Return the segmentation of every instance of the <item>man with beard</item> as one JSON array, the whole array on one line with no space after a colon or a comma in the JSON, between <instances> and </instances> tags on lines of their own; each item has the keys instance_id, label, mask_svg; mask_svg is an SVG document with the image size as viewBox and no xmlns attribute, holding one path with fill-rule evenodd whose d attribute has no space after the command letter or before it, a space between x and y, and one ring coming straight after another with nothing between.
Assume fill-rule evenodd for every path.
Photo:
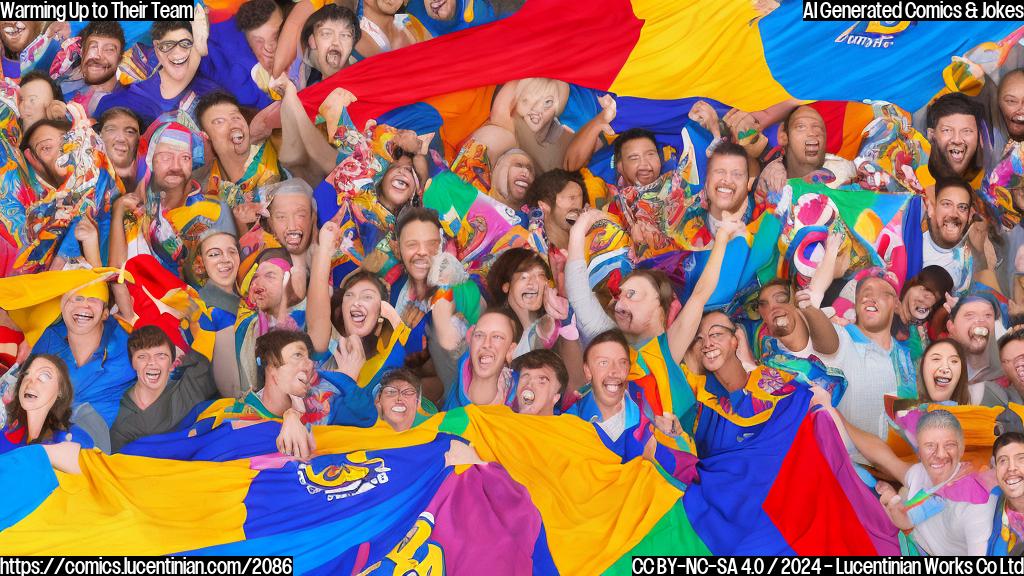
<instances>
[{"instance_id":1,"label":"man with beard","mask_svg":"<svg viewBox=\"0 0 1024 576\"><path fill-rule=\"evenodd\" d=\"M201 136L188 117L180 113L178 121L167 121L157 127L151 135L145 160L149 173L135 192L121 196L113 203L110 242L110 264L119 267L129 258L141 253L155 255L165 268L194 285L199 285L192 265L193 249L197 248L201 234L211 228L233 233L235 229L230 214L220 203L208 200L203 195L199 183L192 179L193 169L202 163L203 140Z\"/></svg>"},{"instance_id":2,"label":"man with beard","mask_svg":"<svg viewBox=\"0 0 1024 576\"><path fill-rule=\"evenodd\" d=\"M1008 401L1007 390L997 382L1004 376L995 345L995 324L999 316L999 307L987 296L974 294L966 296L958 300L951 310L946 326L950 336L964 348L971 404L989 406L1005 406Z\"/></svg>"},{"instance_id":3,"label":"man with beard","mask_svg":"<svg viewBox=\"0 0 1024 576\"><path fill-rule=\"evenodd\" d=\"M144 81L134 83L125 89L104 97L95 108L94 115L101 115L108 109L114 107L126 107L136 112L147 126L165 112L178 109L180 103L190 95L201 96L219 88L215 82L197 74L201 61L207 54L207 42L209 27L204 10L195 10L194 21L158 21L153 24L151 34L159 66L158 71Z\"/></svg>"},{"instance_id":4,"label":"man with beard","mask_svg":"<svg viewBox=\"0 0 1024 576\"><path fill-rule=\"evenodd\" d=\"M564 293L564 270L569 240L569 233L573 223L577 220L583 208L585 184L580 173L554 169L537 177L530 186L527 192L527 206L539 209L541 218L537 218L536 212L531 215L531 228L539 224L549 249L548 258L559 292Z\"/></svg>"},{"instance_id":5,"label":"man with beard","mask_svg":"<svg viewBox=\"0 0 1024 576\"><path fill-rule=\"evenodd\" d=\"M138 150L141 132L141 120L137 114L129 109L121 107L108 109L99 119L95 128L104 144L104 148L111 165L123 185L125 191L134 191L137 185L138 165Z\"/></svg>"},{"instance_id":6,"label":"man with beard","mask_svg":"<svg viewBox=\"0 0 1024 576\"><path fill-rule=\"evenodd\" d=\"M985 164L984 151L981 145L981 135L980 128L983 124L984 110L981 105L962 93L948 93L932 102L927 111L927 136L931 145L928 167L931 174L937 180L943 178L960 178L969 183L974 190L980 186Z\"/></svg>"},{"instance_id":7,"label":"man with beard","mask_svg":"<svg viewBox=\"0 0 1024 576\"><path fill-rule=\"evenodd\" d=\"M661 175L662 161L654 132L640 127L625 130L615 138L613 145L613 157L615 168L619 176L618 186L632 186L643 190L660 180ZM576 133L565 154L564 167L569 170L580 170L588 165L593 154L602 147L601 134L615 134L611 124L615 119L617 112L616 102L610 94L597 99L602 108L591 120Z\"/></svg>"},{"instance_id":8,"label":"man with beard","mask_svg":"<svg viewBox=\"0 0 1024 576\"><path fill-rule=\"evenodd\" d=\"M289 176L277 159L277 150L269 140L258 143L251 142L249 126L235 97L223 91L216 91L201 97L196 108L196 120L214 151L214 156L211 162L195 173L207 196L216 198L233 209L253 202L257 188L278 182ZM236 222L239 228L243 230L243 222Z\"/></svg>"},{"instance_id":9,"label":"man with beard","mask_svg":"<svg viewBox=\"0 0 1024 576\"><path fill-rule=\"evenodd\" d=\"M93 20L80 32L82 85L76 87L70 82L65 82L64 90L70 99L81 104L89 114L93 114L101 100L108 95L123 88L117 79L117 73L125 48L125 35L120 23L115 21Z\"/></svg>"},{"instance_id":10,"label":"man with beard","mask_svg":"<svg viewBox=\"0 0 1024 576\"><path fill-rule=\"evenodd\" d=\"M553 351L544 349L529 352L515 359L512 364L512 369L518 374L518 384L513 408L517 413L541 416L554 416L560 399L565 394L569 381L568 371L562 359Z\"/></svg>"},{"instance_id":11,"label":"man with beard","mask_svg":"<svg viewBox=\"0 0 1024 576\"><path fill-rule=\"evenodd\" d=\"M707 175L704 192L707 199L707 211L706 224L708 235L712 238L716 235L726 213L740 214L746 223L752 215L752 207L748 206L748 193L752 184L749 174L746 152L740 145L733 143L723 143L716 148L708 160Z\"/></svg>"},{"instance_id":12,"label":"man with beard","mask_svg":"<svg viewBox=\"0 0 1024 576\"><path fill-rule=\"evenodd\" d=\"M995 477L999 487L993 525L987 555L992 556L1024 556L1024 528L1020 521L1024 511L1024 434L1017 431L1000 433L993 445L993 456Z\"/></svg>"},{"instance_id":13,"label":"man with beard","mask_svg":"<svg viewBox=\"0 0 1024 576\"><path fill-rule=\"evenodd\" d=\"M855 294L856 323L844 327L832 326L838 338L838 345L834 347L824 340L814 337L812 351L826 366L841 369L849 385L837 408L845 419L861 430L885 438L888 428L885 420L884 398L886 394L907 398L917 398L916 368L908 350L890 334L897 303L897 280L894 274L880 268L871 268L858 273Z\"/></svg>"},{"instance_id":14,"label":"man with beard","mask_svg":"<svg viewBox=\"0 0 1024 576\"><path fill-rule=\"evenodd\" d=\"M59 50L63 41L70 33L69 25L65 22L23 21L0 21L0 45L2 45L2 73L5 77L17 79L34 70L47 72ZM32 50L26 50L31 46Z\"/></svg>"},{"instance_id":15,"label":"man with beard","mask_svg":"<svg viewBox=\"0 0 1024 576\"><path fill-rule=\"evenodd\" d=\"M954 282L955 294L965 294L970 287L974 270L974 262L971 249L967 244L967 231L973 215L973 195L968 183L958 178L936 180L935 191L935 202L927 205L928 221L928 229L924 232L922 246L923 268L932 265L939 266L947 270Z\"/></svg>"},{"instance_id":16,"label":"man with beard","mask_svg":"<svg viewBox=\"0 0 1024 576\"><path fill-rule=\"evenodd\" d=\"M337 73L349 64L354 46L359 40L362 33L355 13L349 8L332 3L328 3L311 15L302 27L301 43L304 53L297 83L300 89L310 86Z\"/></svg>"}]
</instances>

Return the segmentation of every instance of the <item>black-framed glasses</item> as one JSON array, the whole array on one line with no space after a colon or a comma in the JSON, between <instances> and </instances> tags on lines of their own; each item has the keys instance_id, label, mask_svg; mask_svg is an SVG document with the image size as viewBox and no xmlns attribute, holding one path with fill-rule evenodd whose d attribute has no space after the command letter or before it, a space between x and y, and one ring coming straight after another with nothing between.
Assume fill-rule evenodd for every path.
<instances>
[{"instance_id":1,"label":"black-framed glasses","mask_svg":"<svg viewBox=\"0 0 1024 576\"><path fill-rule=\"evenodd\" d=\"M180 47L186 50L191 50L194 44L192 39L185 38L178 41L166 41L155 43L156 48L162 53L169 53L176 47Z\"/></svg>"}]
</instances>

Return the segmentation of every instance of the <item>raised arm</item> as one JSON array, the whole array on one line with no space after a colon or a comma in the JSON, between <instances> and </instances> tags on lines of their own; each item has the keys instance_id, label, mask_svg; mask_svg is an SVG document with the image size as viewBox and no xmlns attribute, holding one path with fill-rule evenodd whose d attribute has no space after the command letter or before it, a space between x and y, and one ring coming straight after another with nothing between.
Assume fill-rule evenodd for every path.
<instances>
[{"instance_id":1,"label":"raised arm","mask_svg":"<svg viewBox=\"0 0 1024 576\"><path fill-rule=\"evenodd\" d=\"M317 353L322 353L328 349L332 332L330 301L330 269L332 256L337 249L341 236L338 224L329 220L321 229L319 235L319 242L314 250L310 274L310 281L307 297L307 327L310 338Z\"/></svg>"},{"instance_id":2,"label":"raised arm","mask_svg":"<svg viewBox=\"0 0 1024 576\"><path fill-rule=\"evenodd\" d=\"M302 30L307 20L316 10L311 0L299 0L292 8L280 31L277 47L274 59L274 68L271 75L276 78L287 72L299 53Z\"/></svg>"},{"instance_id":3,"label":"raised arm","mask_svg":"<svg viewBox=\"0 0 1024 576\"><path fill-rule=\"evenodd\" d=\"M602 133L611 136L614 132L610 125L616 115L616 102L609 93L597 99L603 109L575 134L566 151L563 167L567 170L572 171L580 170L588 165L593 154L602 147L602 143L600 138Z\"/></svg>"},{"instance_id":4,"label":"raised arm","mask_svg":"<svg viewBox=\"0 0 1024 576\"><path fill-rule=\"evenodd\" d=\"M681 363L694 338L706 304L714 292L717 285L728 244L735 236L745 234L746 228L739 214L723 213L723 222L717 232L710 256L690 297L673 323L667 329L669 345L674 359L677 363Z\"/></svg>"},{"instance_id":5,"label":"raised arm","mask_svg":"<svg viewBox=\"0 0 1024 576\"><path fill-rule=\"evenodd\" d=\"M616 327L615 323L607 314L591 288L589 282L585 257L586 236L592 227L608 215L601 210L589 209L581 214L570 230L567 261L565 269L565 283L566 295L576 315L577 326L588 340L605 331Z\"/></svg>"}]
</instances>

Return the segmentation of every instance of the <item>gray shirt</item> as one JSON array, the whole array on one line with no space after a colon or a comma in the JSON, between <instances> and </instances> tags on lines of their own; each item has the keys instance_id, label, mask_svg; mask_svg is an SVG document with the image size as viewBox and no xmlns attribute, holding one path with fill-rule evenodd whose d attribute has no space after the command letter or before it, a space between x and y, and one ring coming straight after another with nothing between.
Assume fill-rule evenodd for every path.
<instances>
[{"instance_id":1,"label":"gray shirt","mask_svg":"<svg viewBox=\"0 0 1024 576\"><path fill-rule=\"evenodd\" d=\"M565 285L567 298L576 315L576 323L584 342L588 342L603 332L617 328L616 323L605 311L589 284L589 276L586 263L582 260L569 260L565 267Z\"/></svg>"},{"instance_id":2,"label":"gray shirt","mask_svg":"<svg viewBox=\"0 0 1024 576\"><path fill-rule=\"evenodd\" d=\"M147 436L166 433L174 430L184 417L198 404L218 396L218 390L212 376L210 362L200 354L192 351L182 361L180 378L168 382L160 397L151 405L144 410L139 408L131 397L132 387L122 397L119 411L110 432L111 449L117 453L125 445L137 439Z\"/></svg>"}]
</instances>

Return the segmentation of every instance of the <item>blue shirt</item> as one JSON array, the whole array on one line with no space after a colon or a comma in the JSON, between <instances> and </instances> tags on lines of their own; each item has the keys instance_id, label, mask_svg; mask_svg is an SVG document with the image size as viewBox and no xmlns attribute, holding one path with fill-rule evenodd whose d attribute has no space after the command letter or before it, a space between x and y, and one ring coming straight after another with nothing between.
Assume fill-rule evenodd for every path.
<instances>
[{"instance_id":1,"label":"blue shirt","mask_svg":"<svg viewBox=\"0 0 1024 576\"><path fill-rule=\"evenodd\" d=\"M164 98L161 92L161 78L159 73L154 73L150 78L130 85L125 89L111 94L103 98L97 106L93 116L97 118L108 109L119 106L129 108L138 114L143 120L143 131L163 113L173 111L177 109L182 99L191 92L195 92L196 96L200 97L208 93L221 89L220 85L197 74L190 84L178 94L171 98Z\"/></svg>"},{"instance_id":2,"label":"blue shirt","mask_svg":"<svg viewBox=\"0 0 1024 576\"><path fill-rule=\"evenodd\" d=\"M137 375L132 367L127 348L128 335L113 317L104 323L100 345L85 364L78 366L68 341L67 326L62 322L58 322L47 329L32 349L32 353L47 353L56 355L66 363L74 390L73 406L89 403L110 427L118 412L121 398L127 389L135 382Z\"/></svg>"}]
</instances>

